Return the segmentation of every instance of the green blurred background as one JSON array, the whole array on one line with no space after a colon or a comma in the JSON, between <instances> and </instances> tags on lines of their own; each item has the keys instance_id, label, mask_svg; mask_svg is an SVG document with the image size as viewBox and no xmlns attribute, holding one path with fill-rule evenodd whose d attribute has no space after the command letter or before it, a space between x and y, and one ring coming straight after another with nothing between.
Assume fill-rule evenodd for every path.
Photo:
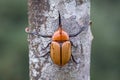
<instances>
[{"instance_id":1,"label":"green blurred background","mask_svg":"<svg viewBox=\"0 0 120 80\"><path fill-rule=\"evenodd\" d=\"M93 22L92 31L94 38L92 46L92 51L91 60L92 58L91 65L91 80L120 80L120 30L120 0L92 0L91 7L91 18Z\"/></svg>"},{"instance_id":2,"label":"green blurred background","mask_svg":"<svg viewBox=\"0 0 120 80\"><path fill-rule=\"evenodd\" d=\"M97 0L91 0L91 18L93 22L92 28L92 32L94 36L93 44L92 45L91 64L91 80L120 80L120 54L120 30L119 24L120 26L120 0L103 0L105 1ZM29 72L28 55L28 51L27 42L26 37L27 39L27 35L24 31L24 28L28 25L27 18L27 0L0 0L0 80L29 80Z\"/></svg>"},{"instance_id":3,"label":"green blurred background","mask_svg":"<svg viewBox=\"0 0 120 80\"><path fill-rule=\"evenodd\" d=\"M28 49L27 45L28 45L26 40L27 36L27 35L24 31L25 27L28 25L27 18L27 0L0 0L0 80L29 80L29 72L28 55Z\"/></svg>"}]
</instances>

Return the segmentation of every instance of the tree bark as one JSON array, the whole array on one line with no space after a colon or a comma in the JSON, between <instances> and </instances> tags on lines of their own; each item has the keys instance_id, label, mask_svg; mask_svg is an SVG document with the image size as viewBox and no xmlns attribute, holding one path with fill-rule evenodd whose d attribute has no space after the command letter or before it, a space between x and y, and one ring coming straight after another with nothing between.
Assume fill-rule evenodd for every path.
<instances>
[{"instance_id":1,"label":"tree bark","mask_svg":"<svg viewBox=\"0 0 120 80\"><path fill-rule=\"evenodd\" d=\"M50 56L41 57L42 54L43 56L46 52L50 51L50 48L45 49L47 50L42 50L51 42L51 38L46 38L35 35L30 35L28 36L29 48L29 64L30 76L30 80L90 80L90 61L91 43L93 38L91 32L89 23L90 19L90 0L28 0L28 15L29 27L31 32L36 32L39 34L45 34L52 35L58 27L58 11L60 11L62 22L63 29L69 34L77 32L81 27L86 26L87 28L81 33L78 36L70 38L70 39L77 48L72 47L72 53L74 57L78 64L76 64L71 60L64 66L60 68L60 67L54 64L51 60Z\"/></svg>"}]
</instances>

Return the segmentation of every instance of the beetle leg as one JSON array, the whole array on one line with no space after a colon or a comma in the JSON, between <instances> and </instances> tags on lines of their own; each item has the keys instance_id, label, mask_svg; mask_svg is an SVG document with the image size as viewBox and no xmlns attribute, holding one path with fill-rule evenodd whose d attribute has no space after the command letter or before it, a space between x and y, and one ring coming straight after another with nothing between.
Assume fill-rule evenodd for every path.
<instances>
[{"instance_id":1,"label":"beetle leg","mask_svg":"<svg viewBox=\"0 0 120 80\"><path fill-rule=\"evenodd\" d=\"M38 34L34 32L35 33L31 33L29 34L36 35L39 37L50 38L52 37L52 35L48 35Z\"/></svg>"},{"instance_id":2,"label":"beetle leg","mask_svg":"<svg viewBox=\"0 0 120 80\"><path fill-rule=\"evenodd\" d=\"M75 48L76 48L78 47L74 45L72 41L70 41L71 45Z\"/></svg>"},{"instance_id":3,"label":"beetle leg","mask_svg":"<svg viewBox=\"0 0 120 80\"><path fill-rule=\"evenodd\" d=\"M51 35L45 35L39 34L37 35L45 38L51 38L53 36Z\"/></svg>"},{"instance_id":4,"label":"beetle leg","mask_svg":"<svg viewBox=\"0 0 120 80\"><path fill-rule=\"evenodd\" d=\"M50 47L48 46L52 43L50 41L50 44L49 42L45 48L42 48L42 50L44 50L48 47Z\"/></svg>"},{"instance_id":5,"label":"beetle leg","mask_svg":"<svg viewBox=\"0 0 120 80\"><path fill-rule=\"evenodd\" d=\"M44 57L48 55L50 52L49 50L48 52L41 56L39 57Z\"/></svg>"},{"instance_id":6,"label":"beetle leg","mask_svg":"<svg viewBox=\"0 0 120 80\"><path fill-rule=\"evenodd\" d=\"M78 64L76 60L74 59L73 55L71 55L72 59L75 64Z\"/></svg>"},{"instance_id":7,"label":"beetle leg","mask_svg":"<svg viewBox=\"0 0 120 80\"><path fill-rule=\"evenodd\" d=\"M33 35L37 35L39 37L50 38L53 36L51 35L47 35L39 34L36 32L27 32L28 34Z\"/></svg>"},{"instance_id":8,"label":"beetle leg","mask_svg":"<svg viewBox=\"0 0 120 80\"><path fill-rule=\"evenodd\" d=\"M87 26L83 26L85 27L80 28L78 32L74 34L69 34L69 37L74 37L81 33L83 31L87 28Z\"/></svg>"}]
</instances>

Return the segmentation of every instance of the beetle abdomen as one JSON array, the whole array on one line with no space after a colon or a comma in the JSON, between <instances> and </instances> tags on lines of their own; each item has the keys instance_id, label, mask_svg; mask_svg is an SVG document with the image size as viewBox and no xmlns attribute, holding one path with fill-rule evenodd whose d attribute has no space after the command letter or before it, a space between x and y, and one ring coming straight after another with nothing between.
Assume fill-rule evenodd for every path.
<instances>
[{"instance_id":1,"label":"beetle abdomen","mask_svg":"<svg viewBox=\"0 0 120 80\"><path fill-rule=\"evenodd\" d=\"M66 64L67 62L68 64L69 59L70 61L71 53L71 45L70 41L66 41L62 43L60 43L53 41L51 44L51 50L50 55L53 62L57 65L62 66Z\"/></svg>"}]
</instances>

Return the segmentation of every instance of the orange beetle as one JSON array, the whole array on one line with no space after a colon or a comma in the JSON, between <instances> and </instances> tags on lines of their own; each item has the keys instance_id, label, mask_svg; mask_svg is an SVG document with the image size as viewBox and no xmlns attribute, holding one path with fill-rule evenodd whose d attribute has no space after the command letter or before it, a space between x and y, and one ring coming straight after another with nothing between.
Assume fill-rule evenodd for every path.
<instances>
[{"instance_id":1,"label":"orange beetle","mask_svg":"<svg viewBox=\"0 0 120 80\"><path fill-rule=\"evenodd\" d=\"M69 40L69 36L62 28L60 16L60 13L59 16L59 26L58 30L54 33L52 37L52 41L50 47L50 55L53 62L58 65L61 66L66 65L64 64L68 63L69 59L70 61L71 55L71 44Z\"/></svg>"},{"instance_id":2,"label":"orange beetle","mask_svg":"<svg viewBox=\"0 0 120 80\"><path fill-rule=\"evenodd\" d=\"M68 62L71 58L72 55L72 59L77 65L77 63L74 58L72 54L71 46L74 46L75 47L72 42L73 41L70 41L69 37L74 37L81 33L86 27L82 27L76 34L71 34L69 35L62 29L61 18L59 11L58 10L59 16L59 26L57 30L55 31L53 35L46 35L38 34L34 32L35 33L30 33L28 34L33 34L46 38L52 38L52 42L49 43L43 50L44 50L48 47L49 47L50 44L50 51L47 53L41 56L42 57L46 56L49 52L50 54L50 56L54 64L58 65L59 66L63 66L68 63Z\"/></svg>"}]
</instances>

